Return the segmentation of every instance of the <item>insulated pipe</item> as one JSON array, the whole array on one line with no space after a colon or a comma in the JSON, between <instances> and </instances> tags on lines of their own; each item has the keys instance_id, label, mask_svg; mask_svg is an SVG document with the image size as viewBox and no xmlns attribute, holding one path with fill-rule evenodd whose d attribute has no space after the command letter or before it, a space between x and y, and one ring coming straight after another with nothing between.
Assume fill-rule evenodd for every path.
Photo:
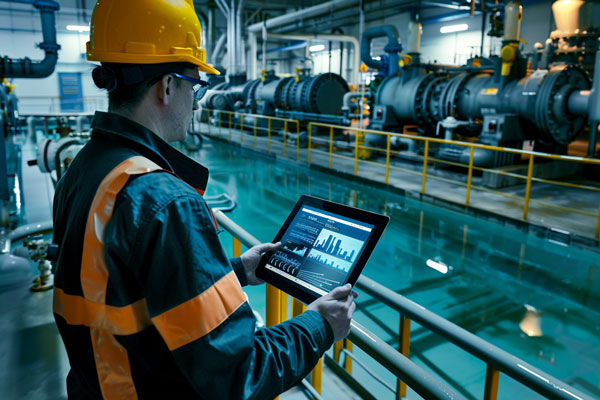
<instances>
[{"instance_id":1,"label":"insulated pipe","mask_svg":"<svg viewBox=\"0 0 600 400\"><path fill-rule=\"evenodd\" d=\"M60 6L57 2L49 0L36 0L31 2L21 1L19 2L33 4L34 7L40 10L41 25L43 37L43 42L37 46L45 52L45 58L41 61L33 61L26 57L21 59L11 59L5 56L0 61L0 77L27 78L44 78L52 74L56 64L60 47L57 43L56 38L55 12L59 10Z\"/></svg>"},{"instance_id":2,"label":"insulated pipe","mask_svg":"<svg viewBox=\"0 0 600 400\"><path fill-rule=\"evenodd\" d=\"M350 113L351 109L351 100L354 98L358 98L360 99L362 97L371 98L371 93L363 93L365 94L358 92L347 92L343 97L343 103L342 110L347 109Z\"/></svg>"},{"instance_id":3,"label":"insulated pipe","mask_svg":"<svg viewBox=\"0 0 600 400\"><path fill-rule=\"evenodd\" d=\"M391 25L372 27L364 32L361 39L361 59L367 66L382 71L383 63L380 59L379 61L371 57L370 51L371 41L376 38L387 36L388 40L388 46L392 47L397 46L401 49L398 39L399 34L396 28ZM398 54L391 49L388 53L389 55L389 75L394 75L398 72L399 68L398 64L399 60Z\"/></svg>"},{"instance_id":4,"label":"insulated pipe","mask_svg":"<svg viewBox=\"0 0 600 400\"><path fill-rule=\"evenodd\" d=\"M411 20L408 25L408 36L407 53L411 54L420 53L420 45L422 33L422 26L420 22Z\"/></svg>"},{"instance_id":5,"label":"insulated pipe","mask_svg":"<svg viewBox=\"0 0 600 400\"><path fill-rule=\"evenodd\" d=\"M360 60L359 42L354 36L344 35L333 35L329 34L320 35L322 34L312 35L297 35L279 34L267 33L267 37L286 39L300 40L304 40L308 42L316 39L321 40L334 41L347 42L351 43L354 47L353 74L353 83L358 85L358 79Z\"/></svg>"}]
</instances>

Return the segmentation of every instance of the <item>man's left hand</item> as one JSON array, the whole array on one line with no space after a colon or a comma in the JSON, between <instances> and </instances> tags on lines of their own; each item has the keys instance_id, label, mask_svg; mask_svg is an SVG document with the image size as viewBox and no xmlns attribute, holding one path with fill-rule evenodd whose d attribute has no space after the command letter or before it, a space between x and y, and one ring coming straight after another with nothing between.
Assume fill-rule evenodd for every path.
<instances>
[{"instance_id":1,"label":"man's left hand","mask_svg":"<svg viewBox=\"0 0 600 400\"><path fill-rule=\"evenodd\" d=\"M241 259L243 264L247 279L248 285L258 285L264 283L261 279L257 278L255 272L263 253L267 252L271 252L277 249L282 244L279 242L274 244L272 243L266 243L254 246L241 255Z\"/></svg>"}]
</instances>

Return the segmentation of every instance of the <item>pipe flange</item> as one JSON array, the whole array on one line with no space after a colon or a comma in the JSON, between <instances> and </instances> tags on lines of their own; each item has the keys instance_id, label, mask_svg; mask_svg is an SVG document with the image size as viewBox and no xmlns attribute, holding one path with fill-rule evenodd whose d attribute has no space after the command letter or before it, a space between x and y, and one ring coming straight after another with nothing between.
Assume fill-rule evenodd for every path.
<instances>
[{"instance_id":1,"label":"pipe flange","mask_svg":"<svg viewBox=\"0 0 600 400\"><path fill-rule=\"evenodd\" d=\"M306 111L314 113L334 115L339 115L343 104L343 95L348 92L349 88L345 80L337 74L333 73L324 73L311 78L302 88L303 107Z\"/></svg>"},{"instance_id":2,"label":"pipe flange","mask_svg":"<svg viewBox=\"0 0 600 400\"><path fill-rule=\"evenodd\" d=\"M435 101L439 101L439 96L441 93L442 83L447 77L440 73L426 74L420 83L417 92L418 99L415 99L415 114L417 121L424 123L430 128L435 128L437 123L435 116L431 114L429 105ZM435 109L435 106L430 108Z\"/></svg>"},{"instance_id":3,"label":"pipe flange","mask_svg":"<svg viewBox=\"0 0 600 400\"><path fill-rule=\"evenodd\" d=\"M580 134L587 124L587 115L577 115L569 113L567 108L568 98L572 92L590 89L591 84L585 71L576 66L568 65L560 65L552 68L544 78L538 93L535 106L535 122L545 138L550 139L561 145L567 145Z\"/></svg>"}]
</instances>

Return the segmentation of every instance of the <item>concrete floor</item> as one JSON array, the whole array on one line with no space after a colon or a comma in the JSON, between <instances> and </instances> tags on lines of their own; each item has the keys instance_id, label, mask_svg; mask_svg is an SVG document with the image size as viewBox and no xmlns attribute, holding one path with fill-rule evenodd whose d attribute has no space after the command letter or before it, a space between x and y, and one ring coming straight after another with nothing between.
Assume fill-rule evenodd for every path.
<instances>
[{"instance_id":1,"label":"concrete floor","mask_svg":"<svg viewBox=\"0 0 600 400\"><path fill-rule=\"evenodd\" d=\"M591 190L560 186L539 182L532 182L527 220L523 219L526 187L525 182L498 189L488 189L483 182L496 177L473 175L469 206L465 204L467 173L449 171L442 163L428 164L425 194L421 194L422 186L422 160L414 162L392 158L389 173L389 183L385 184L385 156L375 160L358 160L358 173L354 174L355 161L350 149L346 151L337 150L331 161L333 170L347 177L403 193L407 196L506 225L546 238L577 246L600 248L600 242L596 237L600 199L600 186L597 182L575 175L568 178L555 178L555 180L589 186L597 189ZM266 136L256 136L256 147L252 132L245 132L242 136L239 130L222 127L220 133L217 127L199 124L198 131L211 137L242 145L242 147L273 156L279 159L304 164L317 169L329 169L330 160L327 146L322 145L311 150L311 159L308 165L308 150L301 147L298 155L295 143L288 142L284 148L282 137L272 134L270 148ZM565 168L576 172L576 167L564 163L551 165L549 169L560 170L565 176ZM535 165L534 176L542 169ZM312 143L319 142L317 137ZM321 138L321 142L329 140ZM543 166L547 171L549 166ZM554 175L561 175L560 171Z\"/></svg>"}]
</instances>

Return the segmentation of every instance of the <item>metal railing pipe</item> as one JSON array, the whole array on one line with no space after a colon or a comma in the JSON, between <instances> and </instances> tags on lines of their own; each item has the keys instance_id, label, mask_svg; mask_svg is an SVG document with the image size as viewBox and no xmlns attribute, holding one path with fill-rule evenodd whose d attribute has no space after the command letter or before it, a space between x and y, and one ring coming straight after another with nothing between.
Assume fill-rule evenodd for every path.
<instances>
[{"instance_id":1,"label":"metal railing pipe","mask_svg":"<svg viewBox=\"0 0 600 400\"><path fill-rule=\"evenodd\" d=\"M421 325L440 335L480 359L491 365L498 370L505 373L514 379L544 396L555 399L583 400L592 398L554 377L497 347L464 329L447 320L363 275L357 282L356 287L360 289Z\"/></svg>"},{"instance_id":2,"label":"metal railing pipe","mask_svg":"<svg viewBox=\"0 0 600 400\"><path fill-rule=\"evenodd\" d=\"M455 390L445 383L410 360L354 320L348 338L387 369L402 380L416 392L424 398L429 399L463 399L463 396L455 392Z\"/></svg>"},{"instance_id":3,"label":"metal railing pipe","mask_svg":"<svg viewBox=\"0 0 600 400\"><path fill-rule=\"evenodd\" d=\"M350 334L348 338L363 350L396 376L401 379L416 392L428 399L464 399L461 395L457 394L450 386L405 357L395 349L353 320ZM220 226L238 239L247 248L262 243L219 210L213 213Z\"/></svg>"}]
</instances>

